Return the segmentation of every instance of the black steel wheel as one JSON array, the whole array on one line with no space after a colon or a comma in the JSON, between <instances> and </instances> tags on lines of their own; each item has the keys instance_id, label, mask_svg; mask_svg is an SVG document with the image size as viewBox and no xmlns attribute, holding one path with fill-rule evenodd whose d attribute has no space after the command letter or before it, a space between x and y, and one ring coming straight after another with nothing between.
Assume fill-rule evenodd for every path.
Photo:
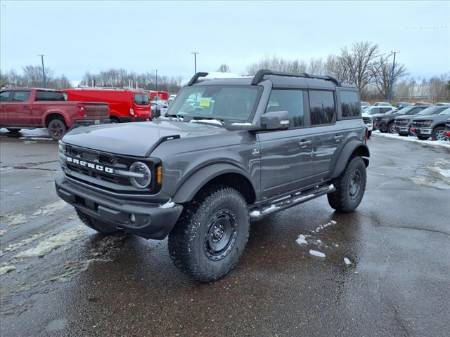
<instances>
[{"instance_id":1,"label":"black steel wheel","mask_svg":"<svg viewBox=\"0 0 450 337\"><path fill-rule=\"evenodd\" d=\"M229 187L217 186L217 187L205 190L190 203L185 205L182 215L169 236L168 246L170 255L175 265L181 270L196 280L203 282L208 282L216 280L224 276L234 268L243 252L248 239L250 223L246 201L240 193L234 189Z\"/></svg>"},{"instance_id":2,"label":"black steel wheel","mask_svg":"<svg viewBox=\"0 0 450 337\"><path fill-rule=\"evenodd\" d=\"M359 205L362 200L365 191L366 183L366 166L363 159L360 157L355 157L350 160L341 176L333 181L336 190L333 192L327 195L330 206L336 210L336 211L346 213L354 211Z\"/></svg>"}]
</instances>

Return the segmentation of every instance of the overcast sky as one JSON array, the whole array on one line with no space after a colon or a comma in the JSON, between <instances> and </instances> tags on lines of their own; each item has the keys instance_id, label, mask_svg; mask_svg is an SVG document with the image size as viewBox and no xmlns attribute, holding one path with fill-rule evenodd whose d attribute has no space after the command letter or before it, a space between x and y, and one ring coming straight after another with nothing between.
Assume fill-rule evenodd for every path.
<instances>
[{"instance_id":1,"label":"overcast sky","mask_svg":"<svg viewBox=\"0 0 450 337\"><path fill-rule=\"evenodd\" d=\"M38 54L44 53L46 65L58 75L65 74L71 80L80 80L86 71L95 72L113 67L119 67L138 72L153 71L156 67L159 73L174 76L179 75L187 79L194 71L192 51L198 51L198 70L215 71L220 64L227 63L233 72L244 73L247 65L266 56L276 55L281 57L306 59L324 57L358 41L370 41L378 44L383 51L399 50L397 60L407 66L410 75L417 77L427 77L450 71L450 2L262 2L147 2L141 1L105 2L46 2L42 1L22 2L1 0L0 66L2 71L19 70L25 65L41 63Z\"/></svg>"}]
</instances>

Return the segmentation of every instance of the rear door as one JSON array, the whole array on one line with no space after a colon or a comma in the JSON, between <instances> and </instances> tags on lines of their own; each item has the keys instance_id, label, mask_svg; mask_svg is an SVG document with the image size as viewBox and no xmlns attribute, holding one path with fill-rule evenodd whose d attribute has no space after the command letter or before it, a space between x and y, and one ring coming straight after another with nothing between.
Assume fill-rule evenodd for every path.
<instances>
[{"instance_id":1,"label":"rear door","mask_svg":"<svg viewBox=\"0 0 450 337\"><path fill-rule=\"evenodd\" d=\"M292 89L272 89L266 111L288 111L290 120L290 126L288 130L258 132L257 136L260 146L261 170L261 185L262 197L266 199L282 194L294 191L308 184L308 180L314 173L311 166L312 140L305 127L308 123L306 114L307 108L306 101L307 97L306 90Z\"/></svg>"},{"instance_id":2,"label":"rear door","mask_svg":"<svg viewBox=\"0 0 450 337\"><path fill-rule=\"evenodd\" d=\"M6 105L6 110L7 117L10 122L12 126L29 126L31 121L31 90L12 90L11 102Z\"/></svg>"},{"instance_id":3,"label":"rear door","mask_svg":"<svg viewBox=\"0 0 450 337\"><path fill-rule=\"evenodd\" d=\"M43 117L48 110L51 110L51 105L54 104L56 105L59 102L65 102L66 100L64 93L59 91L45 90L36 90L34 102L30 116L30 121L31 125L36 126L40 126L42 123Z\"/></svg>"},{"instance_id":4,"label":"rear door","mask_svg":"<svg viewBox=\"0 0 450 337\"><path fill-rule=\"evenodd\" d=\"M316 178L316 184L329 177L332 160L336 152L344 140L345 134L336 124L336 118L337 114L335 94L333 90L316 90L311 89L309 92L309 98L311 129L313 132L312 156L313 166Z\"/></svg>"}]
</instances>

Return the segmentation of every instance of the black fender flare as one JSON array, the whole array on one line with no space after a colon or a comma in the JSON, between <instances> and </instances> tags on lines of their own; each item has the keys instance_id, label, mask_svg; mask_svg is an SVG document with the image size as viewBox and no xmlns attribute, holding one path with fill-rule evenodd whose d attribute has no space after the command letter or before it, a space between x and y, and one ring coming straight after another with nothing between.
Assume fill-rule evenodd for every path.
<instances>
[{"instance_id":1,"label":"black fender flare","mask_svg":"<svg viewBox=\"0 0 450 337\"><path fill-rule=\"evenodd\" d=\"M176 203L185 203L191 201L200 189L213 179L221 175L231 173L239 174L240 175L247 179L255 191L255 188L250 179L248 175L244 170L237 166L227 163L215 163L204 167L200 168L193 173L181 183L174 195L173 200Z\"/></svg>"},{"instance_id":2,"label":"black fender flare","mask_svg":"<svg viewBox=\"0 0 450 337\"><path fill-rule=\"evenodd\" d=\"M331 177L332 179L336 178L341 175L345 168L352 155L356 152L358 156L364 157L363 158L367 168L369 162L368 158L370 157L370 153L368 148L366 144L361 143L361 141L357 140L351 140L346 143L338 156L336 160L336 164L332 172Z\"/></svg>"}]
</instances>

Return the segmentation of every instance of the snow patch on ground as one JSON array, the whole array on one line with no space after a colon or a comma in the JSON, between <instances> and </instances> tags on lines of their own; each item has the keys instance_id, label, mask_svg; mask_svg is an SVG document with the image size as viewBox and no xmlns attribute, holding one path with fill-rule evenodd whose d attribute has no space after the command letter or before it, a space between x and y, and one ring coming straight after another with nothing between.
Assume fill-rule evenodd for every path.
<instances>
[{"instance_id":1,"label":"snow patch on ground","mask_svg":"<svg viewBox=\"0 0 450 337\"><path fill-rule=\"evenodd\" d=\"M15 270L16 270L16 267L12 265L5 265L0 267L0 275L3 275Z\"/></svg>"},{"instance_id":2,"label":"snow patch on ground","mask_svg":"<svg viewBox=\"0 0 450 337\"><path fill-rule=\"evenodd\" d=\"M300 245L307 245L308 243L305 236L306 235L300 234L296 240L296 243Z\"/></svg>"},{"instance_id":3,"label":"snow patch on ground","mask_svg":"<svg viewBox=\"0 0 450 337\"><path fill-rule=\"evenodd\" d=\"M20 214L11 214L4 216L1 217L1 222L11 226L19 225L27 222L27 218L24 214L18 213Z\"/></svg>"},{"instance_id":4,"label":"snow patch on ground","mask_svg":"<svg viewBox=\"0 0 450 337\"><path fill-rule=\"evenodd\" d=\"M34 211L33 216L44 215L51 215L55 213L56 211L61 209L68 205L65 201L61 200L58 200L58 201L51 203L41 208L35 212Z\"/></svg>"},{"instance_id":5,"label":"snow patch on ground","mask_svg":"<svg viewBox=\"0 0 450 337\"><path fill-rule=\"evenodd\" d=\"M70 242L80 237L84 232L84 227L78 226L77 227L70 229L52 236L42 241L36 246L19 253L15 257L17 258L42 257L59 248L66 245Z\"/></svg>"},{"instance_id":6,"label":"snow patch on ground","mask_svg":"<svg viewBox=\"0 0 450 337\"><path fill-rule=\"evenodd\" d=\"M443 141L435 140L437 141L427 140L420 140L415 136L400 136L397 134L382 133L377 130L372 133L373 135L387 138L391 138L399 140L407 141L417 143L423 145L429 145L439 147L449 148L450 150L450 142L448 141Z\"/></svg>"},{"instance_id":7,"label":"snow patch on ground","mask_svg":"<svg viewBox=\"0 0 450 337\"><path fill-rule=\"evenodd\" d=\"M319 251L310 249L309 252L309 254L316 257L324 258L327 256L324 253Z\"/></svg>"},{"instance_id":8,"label":"snow patch on ground","mask_svg":"<svg viewBox=\"0 0 450 337\"><path fill-rule=\"evenodd\" d=\"M45 233L39 233L32 235L32 236L15 243L10 244L6 247L1 250L0 255L1 256L5 254L7 252L12 252L20 248L29 244L39 238L45 235L43 234Z\"/></svg>"},{"instance_id":9,"label":"snow patch on ground","mask_svg":"<svg viewBox=\"0 0 450 337\"><path fill-rule=\"evenodd\" d=\"M318 233L330 226L337 224L337 222L333 220L331 220L325 224L320 225L313 231L316 233Z\"/></svg>"}]
</instances>

